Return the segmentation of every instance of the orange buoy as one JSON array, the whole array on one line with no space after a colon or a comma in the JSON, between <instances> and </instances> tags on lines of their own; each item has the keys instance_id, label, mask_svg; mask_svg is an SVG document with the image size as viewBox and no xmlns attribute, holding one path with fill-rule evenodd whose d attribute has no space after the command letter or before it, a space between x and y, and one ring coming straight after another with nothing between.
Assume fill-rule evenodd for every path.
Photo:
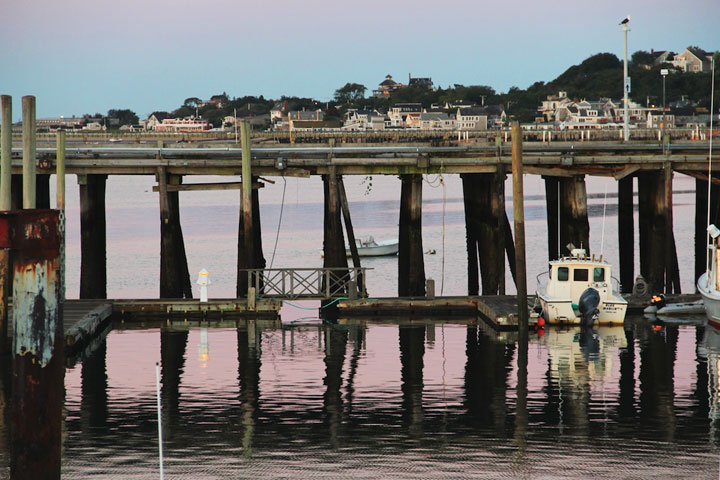
<instances>
[{"instance_id":1,"label":"orange buoy","mask_svg":"<svg viewBox=\"0 0 720 480\"><path fill-rule=\"evenodd\" d=\"M537 327L541 327L540 328L544 327L545 323L545 321L543 317L539 317L537 321Z\"/></svg>"}]
</instances>

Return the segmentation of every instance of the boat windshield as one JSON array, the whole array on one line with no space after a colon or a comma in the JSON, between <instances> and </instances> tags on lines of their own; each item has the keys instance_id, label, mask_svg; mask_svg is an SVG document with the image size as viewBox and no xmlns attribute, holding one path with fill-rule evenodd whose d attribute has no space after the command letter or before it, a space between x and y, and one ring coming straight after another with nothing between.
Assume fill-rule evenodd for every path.
<instances>
[{"instance_id":1,"label":"boat windshield","mask_svg":"<svg viewBox=\"0 0 720 480\"><path fill-rule=\"evenodd\" d=\"M573 272L573 280L576 281L585 281L585 283L588 279L588 270L584 268L575 268Z\"/></svg>"},{"instance_id":2,"label":"boat windshield","mask_svg":"<svg viewBox=\"0 0 720 480\"><path fill-rule=\"evenodd\" d=\"M601 267L595 267L593 273L593 281L596 282L604 282L605 280L605 269Z\"/></svg>"},{"instance_id":3,"label":"boat windshield","mask_svg":"<svg viewBox=\"0 0 720 480\"><path fill-rule=\"evenodd\" d=\"M558 271L557 280L560 281L568 281L569 277L569 271L568 267L558 267Z\"/></svg>"}]
</instances>

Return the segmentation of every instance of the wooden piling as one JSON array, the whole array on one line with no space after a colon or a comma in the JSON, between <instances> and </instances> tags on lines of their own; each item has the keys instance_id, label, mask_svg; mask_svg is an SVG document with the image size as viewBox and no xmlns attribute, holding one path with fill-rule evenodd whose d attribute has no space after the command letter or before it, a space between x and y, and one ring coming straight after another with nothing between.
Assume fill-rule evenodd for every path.
<instances>
[{"instance_id":1,"label":"wooden piling","mask_svg":"<svg viewBox=\"0 0 720 480\"><path fill-rule=\"evenodd\" d=\"M89 175L85 176L78 176L80 196L81 256L81 270L79 299L102 299L107 298L106 236L105 201L106 175Z\"/></svg>"},{"instance_id":2,"label":"wooden piling","mask_svg":"<svg viewBox=\"0 0 720 480\"><path fill-rule=\"evenodd\" d=\"M323 253L323 268L347 268L348 266L341 220L341 209L337 179L336 167L332 164L328 169L328 173L323 175L324 193L324 230ZM324 278L322 288L326 290L328 281L331 291L336 291L341 284L333 274L332 278Z\"/></svg>"},{"instance_id":3,"label":"wooden piling","mask_svg":"<svg viewBox=\"0 0 720 480\"><path fill-rule=\"evenodd\" d=\"M587 197L585 184L583 176L574 176L569 178L561 177L544 177L546 186L548 237L548 255L551 260L568 253L567 245L571 243L578 248L584 248L588 254L590 253L589 242L589 224L587 212ZM558 243L558 229L560 238Z\"/></svg>"},{"instance_id":4,"label":"wooden piling","mask_svg":"<svg viewBox=\"0 0 720 480\"><path fill-rule=\"evenodd\" d=\"M56 135L56 206L58 210L65 210L65 193L66 187L65 180L66 134L64 130L59 130Z\"/></svg>"},{"instance_id":5,"label":"wooden piling","mask_svg":"<svg viewBox=\"0 0 720 480\"><path fill-rule=\"evenodd\" d=\"M674 246L674 239L670 244L669 253L666 238L668 234L667 222L671 223L671 218L668 218L668 206L666 202L665 172L644 171L638 173L638 185L640 252L640 272L647 282L651 293L660 293L666 291L665 274L667 269L672 270L677 258ZM672 283L667 288L672 288Z\"/></svg>"},{"instance_id":6,"label":"wooden piling","mask_svg":"<svg viewBox=\"0 0 720 480\"><path fill-rule=\"evenodd\" d=\"M410 431L411 436L420 435L424 416L422 396L423 392L423 377L426 325L400 325L398 330L399 334L400 357L401 363L401 379L403 423Z\"/></svg>"},{"instance_id":7,"label":"wooden piling","mask_svg":"<svg viewBox=\"0 0 720 480\"><path fill-rule=\"evenodd\" d=\"M169 192L167 187L168 183L181 184L181 176L169 176L166 167L160 167L157 174L158 180L160 208L161 228L160 288L160 298L192 298L192 292L179 211L179 196L177 191Z\"/></svg>"},{"instance_id":8,"label":"wooden piling","mask_svg":"<svg viewBox=\"0 0 720 480\"><path fill-rule=\"evenodd\" d=\"M354 268L361 268L361 264L360 260L350 213L349 206L342 176L338 176L337 179L338 192L346 231ZM358 273L356 287L361 287L365 284L361 273ZM348 292L349 295L356 295L358 292ZM366 292L359 292L364 296Z\"/></svg>"},{"instance_id":9,"label":"wooden piling","mask_svg":"<svg viewBox=\"0 0 720 480\"><path fill-rule=\"evenodd\" d=\"M246 239L245 216L241 207L241 211L239 216L238 243L238 270L236 286L236 294L238 298L243 298L247 297L249 287L255 285L259 288L256 293L262 293L263 289L263 279L252 277L249 285L247 272L240 272L241 269L258 268L265 268L266 261L263 255L259 200L259 193L258 189L252 189L251 198L251 220L253 223L250 230L251 237L249 243ZM252 184L257 183L257 177L251 177Z\"/></svg>"},{"instance_id":10,"label":"wooden piling","mask_svg":"<svg viewBox=\"0 0 720 480\"><path fill-rule=\"evenodd\" d=\"M11 438L12 452L9 477L13 480L38 479L60 479L61 466L62 411L64 391L64 341L60 292L60 272L63 267L59 260L59 250L62 237L58 211L34 210L21 212L0 213L1 231L10 232L10 241L2 246L14 248L13 283L13 319L15 327L13 347L13 366Z\"/></svg>"},{"instance_id":11,"label":"wooden piling","mask_svg":"<svg viewBox=\"0 0 720 480\"><path fill-rule=\"evenodd\" d=\"M241 122L242 172L242 181L243 187L241 191L241 215L240 228L242 228L242 246L239 238L238 251L238 269L245 268L251 268L254 263L254 238L252 229L253 225L252 190L251 148L250 141L250 126L248 122ZM239 278L242 276L238 271L237 293L238 297L245 297L247 293L247 274L244 279Z\"/></svg>"},{"instance_id":12,"label":"wooden piling","mask_svg":"<svg viewBox=\"0 0 720 480\"><path fill-rule=\"evenodd\" d=\"M401 192L399 230L398 277L398 295L402 297L411 296L425 296L425 286L424 255L422 243L422 176L417 174L401 175Z\"/></svg>"},{"instance_id":13,"label":"wooden piling","mask_svg":"<svg viewBox=\"0 0 720 480\"><path fill-rule=\"evenodd\" d=\"M35 109L36 105L34 96L22 96L23 144L23 209L32 209L36 208L36 113Z\"/></svg>"},{"instance_id":14,"label":"wooden piling","mask_svg":"<svg viewBox=\"0 0 720 480\"><path fill-rule=\"evenodd\" d=\"M618 239L619 261L619 278L623 294L632 292L634 281L634 264L635 260L634 251L635 240L634 231L634 215L633 176L628 176L618 181Z\"/></svg>"},{"instance_id":15,"label":"wooden piling","mask_svg":"<svg viewBox=\"0 0 720 480\"><path fill-rule=\"evenodd\" d=\"M7 95L1 95L0 100L1 121L2 121L0 136L0 212L12 209L11 200L11 190L12 168L11 163L12 141L12 97Z\"/></svg>"},{"instance_id":16,"label":"wooden piling","mask_svg":"<svg viewBox=\"0 0 720 480\"><path fill-rule=\"evenodd\" d=\"M478 259L482 281L482 295L494 295L500 293L501 285L504 291L505 262L504 227L504 209L500 206L504 204L504 182L499 181L496 174L462 174L466 226L468 261L468 295L478 295L479 290L478 279Z\"/></svg>"},{"instance_id":17,"label":"wooden piling","mask_svg":"<svg viewBox=\"0 0 720 480\"><path fill-rule=\"evenodd\" d=\"M0 211L6 211L12 209L11 182L12 178L11 165L12 131L12 97L3 94L0 98L0 117L2 122L0 136ZM8 299L12 292L10 257L10 249L0 248L0 354L7 352L9 347L8 337L9 311Z\"/></svg>"},{"instance_id":18,"label":"wooden piling","mask_svg":"<svg viewBox=\"0 0 720 480\"><path fill-rule=\"evenodd\" d=\"M520 342L528 342L528 319L527 296L526 263L524 217L524 205L522 147L522 135L519 123L515 121L512 125L512 164L513 186L513 205L515 228L515 255L518 302L518 326L520 334Z\"/></svg>"},{"instance_id":19,"label":"wooden piling","mask_svg":"<svg viewBox=\"0 0 720 480\"><path fill-rule=\"evenodd\" d=\"M665 273L665 293L681 293L679 273L679 267L676 252L673 227L673 214L672 183L673 173L671 161L667 161L663 167L664 177L664 199L666 208L665 213L665 260L666 264Z\"/></svg>"}]
</instances>

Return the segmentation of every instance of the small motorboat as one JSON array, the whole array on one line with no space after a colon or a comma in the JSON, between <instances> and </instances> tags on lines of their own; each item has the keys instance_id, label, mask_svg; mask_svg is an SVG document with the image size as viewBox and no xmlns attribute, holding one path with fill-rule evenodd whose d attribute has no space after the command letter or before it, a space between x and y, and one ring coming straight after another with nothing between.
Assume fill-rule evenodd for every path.
<instances>
[{"instance_id":1,"label":"small motorboat","mask_svg":"<svg viewBox=\"0 0 720 480\"><path fill-rule=\"evenodd\" d=\"M360 238L356 238L355 243L360 257L379 256L384 256L397 255L399 248L399 243L397 239L377 241L371 236ZM350 258L351 252L349 246L346 246L346 255Z\"/></svg>"},{"instance_id":2,"label":"small motorboat","mask_svg":"<svg viewBox=\"0 0 720 480\"><path fill-rule=\"evenodd\" d=\"M627 308L627 301L619 295L612 285L613 278L611 274L611 266L600 257L589 258L584 249L572 248L570 256L551 261L549 270L538 276L537 298L540 303L540 314L548 324L566 324L588 326L595 324L618 324L623 322ZM542 276L547 276L547 280L543 285L541 281Z\"/></svg>"},{"instance_id":3,"label":"small motorboat","mask_svg":"<svg viewBox=\"0 0 720 480\"><path fill-rule=\"evenodd\" d=\"M685 302L667 303L665 296L661 294L659 295L653 296L649 305L644 309L644 313L660 316L687 315L704 314L705 310L704 303L702 299L692 302Z\"/></svg>"}]
</instances>

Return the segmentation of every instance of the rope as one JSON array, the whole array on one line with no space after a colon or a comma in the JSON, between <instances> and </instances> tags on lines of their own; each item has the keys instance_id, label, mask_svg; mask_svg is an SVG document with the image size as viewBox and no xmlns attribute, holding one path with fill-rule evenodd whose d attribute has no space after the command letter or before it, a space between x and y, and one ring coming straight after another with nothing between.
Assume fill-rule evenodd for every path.
<instances>
[{"instance_id":1,"label":"rope","mask_svg":"<svg viewBox=\"0 0 720 480\"><path fill-rule=\"evenodd\" d=\"M277 230L273 251L269 268L272 268L276 252L279 236L284 207L284 203L287 183L284 175L282 178L284 183L282 196L281 205Z\"/></svg>"}]
</instances>

